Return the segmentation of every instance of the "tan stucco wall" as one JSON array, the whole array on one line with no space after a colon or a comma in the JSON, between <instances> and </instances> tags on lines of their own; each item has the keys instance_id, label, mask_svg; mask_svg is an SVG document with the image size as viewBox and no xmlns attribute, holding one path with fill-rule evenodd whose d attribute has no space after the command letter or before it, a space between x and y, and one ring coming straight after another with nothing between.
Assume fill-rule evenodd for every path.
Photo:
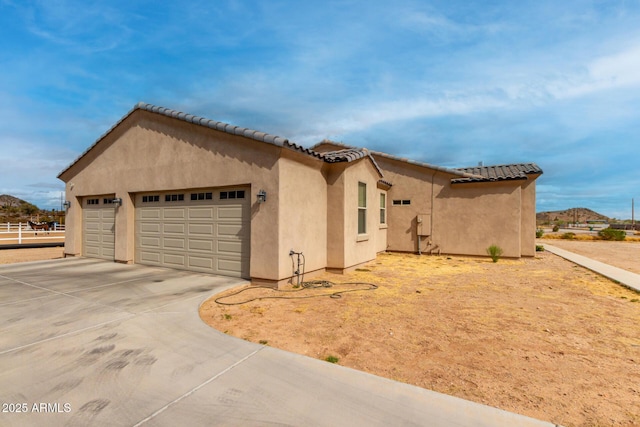
<instances>
[{"instance_id":1,"label":"tan stucco wall","mask_svg":"<svg viewBox=\"0 0 640 427\"><path fill-rule=\"evenodd\" d=\"M476 255L486 256L486 248L492 244L500 245L507 257L533 256L535 252L535 176L526 181L509 181L490 183L450 184L454 175L401 161L373 155L385 176L393 185L388 192L388 219L387 248L392 251L423 252L433 251L451 254ZM411 200L411 205L393 205L393 200ZM420 224L418 218L424 220Z\"/></svg>"},{"instance_id":2,"label":"tan stucco wall","mask_svg":"<svg viewBox=\"0 0 640 427\"><path fill-rule=\"evenodd\" d=\"M434 216L433 220L434 228L433 240L441 247L443 253L487 256L486 249L494 243L504 250L503 257L520 257L521 241L521 189L519 185L503 183L474 183L472 184L461 184L443 187L435 197Z\"/></svg>"},{"instance_id":3,"label":"tan stucco wall","mask_svg":"<svg viewBox=\"0 0 640 427\"><path fill-rule=\"evenodd\" d=\"M345 219L345 177L344 172L348 164L344 163L339 163L332 165L325 165L325 173L327 185L327 267L340 268L344 267L345 248L344 241Z\"/></svg>"},{"instance_id":4,"label":"tan stucco wall","mask_svg":"<svg viewBox=\"0 0 640 427\"><path fill-rule=\"evenodd\" d=\"M289 255L290 250L304 253L304 272L310 272L325 268L327 264L327 184L322 170L323 162L305 155L287 150L283 152L279 162L279 200L280 204L279 217L279 242L278 249L280 278L290 277L297 266L297 256L294 263Z\"/></svg>"},{"instance_id":5,"label":"tan stucco wall","mask_svg":"<svg viewBox=\"0 0 640 427\"><path fill-rule=\"evenodd\" d=\"M381 176L367 157L348 164L336 164L326 166L328 202L327 267L333 269L346 269L370 260L374 259L380 245L378 238L387 230L380 230L379 223L379 190L376 185ZM358 182L366 183L367 196L366 233L358 234Z\"/></svg>"},{"instance_id":6,"label":"tan stucco wall","mask_svg":"<svg viewBox=\"0 0 640 427\"><path fill-rule=\"evenodd\" d=\"M387 247L391 251L418 252L418 240L417 236L418 228L417 219L418 215L432 216L432 191L439 192L449 179L433 170L390 159L374 156L376 161L383 171L386 180L394 185L387 191L387 214L388 218ZM424 237L420 239L422 251L429 249L429 238ZM410 205L393 205L393 200L410 200ZM422 229L422 234L431 234L430 228L426 223Z\"/></svg>"},{"instance_id":7,"label":"tan stucco wall","mask_svg":"<svg viewBox=\"0 0 640 427\"><path fill-rule=\"evenodd\" d=\"M60 177L66 182L66 197L72 204L67 217L68 229L64 252L71 254L82 254L82 217L79 197L111 193L123 199L123 205L116 210L116 242L115 257L117 261L132 262L134 255L134 210L132 194L138 192L189 189L241 185L251 185L251 276L277 280L281 270L277 254L273 248L278 247L279 233L279 180L278 160L281 148L209 129L196 126L177 120L139 110L130 116L92 150ZM256 201L256 193L263 188L268 194L268 202L260 205Z\"/></svg>"},{"instance_id":8,"label":"tan stucco wall","mask_svg":"<svg viewBox=\"0 0 640 427\"><path fill-rule=\"evenodd\" d=\"M522 191L521 195L522 203L521 245L521 256L535 256L535 249L536 243L535 239L536 221L536 184L535 180L538 176L530 176L530 179L522 184Z\"/></svg>"}]
</instances>

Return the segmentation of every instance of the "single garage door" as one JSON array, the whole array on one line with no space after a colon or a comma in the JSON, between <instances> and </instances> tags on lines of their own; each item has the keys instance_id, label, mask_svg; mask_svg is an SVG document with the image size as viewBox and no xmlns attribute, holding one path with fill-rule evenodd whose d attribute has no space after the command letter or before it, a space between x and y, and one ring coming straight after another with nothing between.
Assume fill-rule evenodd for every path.
<instances>
[{"instance_id":1,"label":"single garage door","mask_svg":"<svg viewBox=\"0 0 640 427\"><path fill-rule=\"evenodd\" d=\"M153 265L238 277L249 277L250 244L250 220L249 187L194 190L136 194L136 244L135 261L140 264Z\"/></svg>"},{"instance_id":2,"label":"single garage door","mask_svg":"<svg viewBox=\"0 0 640 427\"><path fill-rule=\"evenodd\" d=\"M114 196L94 196L83 198L83 256L113 260L115 251L114 249L115 237L115 209L112 201Z\"/></svg>"}]
</instances>

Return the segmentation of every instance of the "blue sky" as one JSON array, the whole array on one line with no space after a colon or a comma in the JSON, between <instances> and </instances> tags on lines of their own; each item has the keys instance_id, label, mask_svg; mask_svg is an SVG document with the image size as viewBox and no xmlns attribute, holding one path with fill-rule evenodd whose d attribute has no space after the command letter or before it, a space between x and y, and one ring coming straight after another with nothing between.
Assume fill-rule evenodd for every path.
<instances>
[{"instance_id":1,"label":"blue sky","mask_svg":"<svg viewBox=\"0 0 640 427\"><path fill-rule=\"evenodd\" d=\"M640 1L454 1L250 1L234 0L174 2L142 1L34 1L0 0L0 194L12 194L44 208L59 208L63 183L55 177L134 105L142 101L282 136L308 147L325 138L448 167L535 162L545 171L537 182L537 211L587 207L616 218L631 218L631 198L640 201L639 147L640 127Z\"/></svg>"}]
</instances>

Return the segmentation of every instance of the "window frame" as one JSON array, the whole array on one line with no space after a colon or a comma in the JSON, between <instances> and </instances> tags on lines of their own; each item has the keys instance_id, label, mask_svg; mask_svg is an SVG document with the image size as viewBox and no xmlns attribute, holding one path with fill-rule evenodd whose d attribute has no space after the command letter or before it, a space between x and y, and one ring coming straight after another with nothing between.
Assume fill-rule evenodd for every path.
<instances>
[{"instance_id":1,"label":"window frame","mask_svg":"<svg viewBox=\"0 0 640 427\"><path fill-rule=\"evenodd\" d=\"M386 225L387 223L386 218L387 220L386 211L386 193L381 192L380 195L380 225Z\"/></svg>"},{"instance_id":2,"label":"window frame","mask_svg":"<svg viewBox=\"0 0 640 427\"><path fill-rule=\"evenodd\" d=\"M359 235L363 235L367 233L367 199L366 195L367 191L367 184L363 182L358 182L358 197L357 204L358 208L357 219L357 229Z\"/></svg>"}]
</instances>

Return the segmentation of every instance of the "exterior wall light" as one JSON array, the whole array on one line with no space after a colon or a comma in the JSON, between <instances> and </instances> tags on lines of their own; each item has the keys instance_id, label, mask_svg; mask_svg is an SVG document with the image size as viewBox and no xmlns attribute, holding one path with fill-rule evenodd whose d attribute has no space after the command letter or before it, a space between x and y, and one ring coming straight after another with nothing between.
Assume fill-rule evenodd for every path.
<instances>
[{"instance_id":1,"label":"exterior wall light","mask_svg":"<svg viewBox=\"0 0 640 427\"><path fill-rule=\"evenodd\" d=\"M121 206L122 204L122 199L120 198L114 198L112 201L112 203L116 204L117 206Z\"/></svg>"},{"instance_id":2,"label":"exterior wall light","mask_svg":"<svg viewBox=\"0 0 640 427\"><path fill-rule=\"evenodd\" d=\"M267 196L267 194L265 190L261 189L258 193L257 195L257 199L258 203L262 203L266 202Z\"/></svg>"},{"instance_id":3,"label":"exterior wall light","mask_svg":"<svg viewBox=\"0 0 640 427\"><path fill-rule=\"evenodd\" d=\"M69 209L71 205L71 202L69 201L65 201L63 204L63 205L65 209Z\"/></svg>"}]
</instances>

